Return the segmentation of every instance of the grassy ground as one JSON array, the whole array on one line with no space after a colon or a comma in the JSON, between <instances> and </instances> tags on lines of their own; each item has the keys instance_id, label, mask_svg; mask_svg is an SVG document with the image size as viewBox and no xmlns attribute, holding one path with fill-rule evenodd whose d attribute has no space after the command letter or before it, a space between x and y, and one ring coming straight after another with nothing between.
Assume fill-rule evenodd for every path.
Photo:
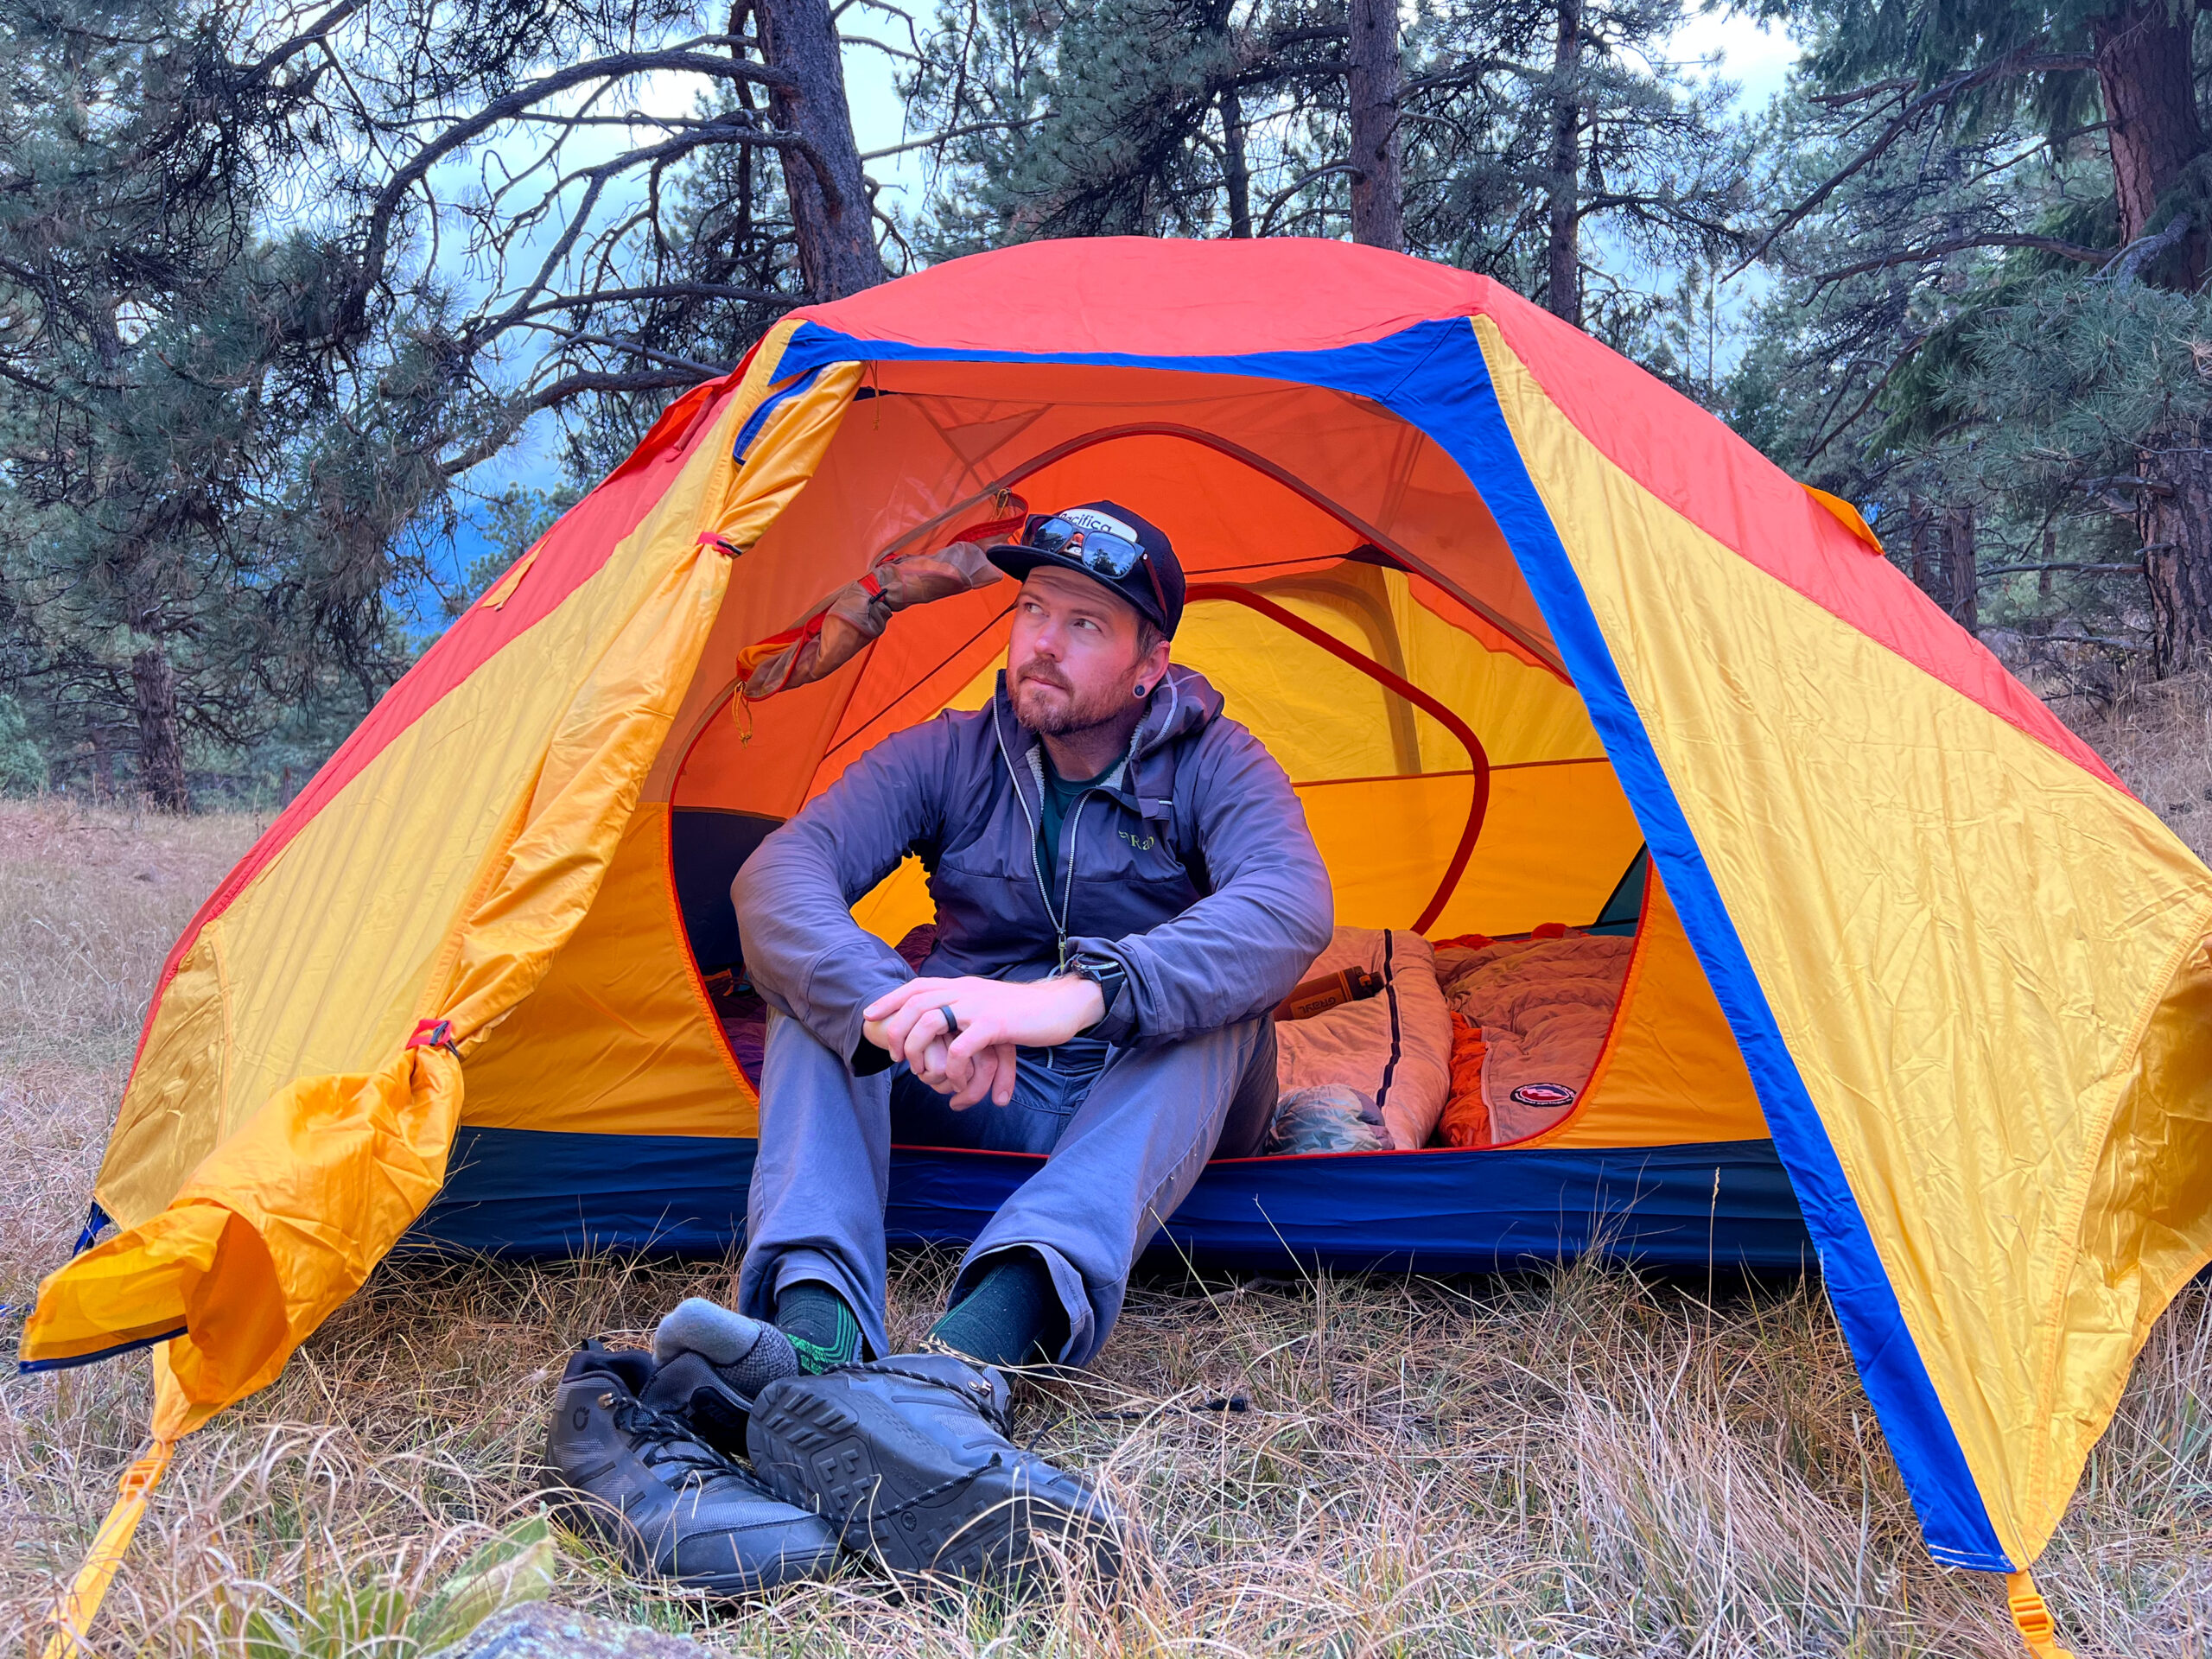
<instances>
[{"instance_id":1,"label":"grassy ground","mask_svg":"<svg viewBox=\"0 0 2212 1659\"><path fill-rule=\"evenodd\" d=\"M1541 1656L2017 1655L1995 1580L1932 1567L1818 1287L1667 1285L1592 1267L1517 1281L1291 1281L1141 1287L1094 1379L1033 1391L1020 1424L1046 1449L1112 1483L1144 1518L1158 1572L1109 1612L1077 1585L1026 1607L901 1599L862 1570L741 1610L713 1611L645 1593L572 1538L563 1540L561 1598L751 1654L1260 1654ZM327 1631L291 1649L407 1657L407 1643L367 1638L531 1503L544 1399L565 1350L586 1334L644 1331L683 1294L726 1294L731 1268L594 1262L555 1270L413 1266L384 1271L306 1347L277 1384L186 1442L97 1629L105 1651L276 1654L241 1635L256 1609ZM238 817L170 822L48 804L0 806L0 1149L13 1189L0 1213L0 1296L8 1327L72 1241L151 980L171 939L259 826ZM2212 1297L2198 1287L2163 1320L2038 1575L2081 1655L2212 1656ZM145 1362L137 1359L0 1389L0 1642L20 1647L82 1554L146 1421ZM2085 728L2132 784L2204 851L2212 825L2212 705L2201 685L2131 705ZM904 1264L893 1295L911 1332L934 1304L950 1263L927 1255ZM1201 1408L1239 1393L1248 1411Z\"/></svg>"}]
</instances>

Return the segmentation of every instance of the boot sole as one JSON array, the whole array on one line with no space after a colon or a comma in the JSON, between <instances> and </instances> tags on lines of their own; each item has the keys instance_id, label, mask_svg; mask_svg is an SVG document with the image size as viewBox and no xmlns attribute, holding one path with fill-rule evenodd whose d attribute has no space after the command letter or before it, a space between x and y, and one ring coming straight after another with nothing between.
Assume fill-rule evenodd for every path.
<instances>
[{"instance_id":1,"label":"boot sole","mask_svg":"<svg viewBox=\"0 0 2212 1659\"><path fill-rule=\"evenodd\" d=\"M1114 1522L1030 1488L1026 1469L998 1462L949 1484L873 1438L852 1411L817 1390L785 1390L753 1413L751 1433L755 1474L787 1503L819 1512L840 1534L846 1547L869 1554L894 1575L941 1575L972 1581L1018 1581L1033 1575L1054 1551L1083 1560L1103 1580L1118 1578L1122 1566L1122 1541Z\"/></svg>"}]
</instances>

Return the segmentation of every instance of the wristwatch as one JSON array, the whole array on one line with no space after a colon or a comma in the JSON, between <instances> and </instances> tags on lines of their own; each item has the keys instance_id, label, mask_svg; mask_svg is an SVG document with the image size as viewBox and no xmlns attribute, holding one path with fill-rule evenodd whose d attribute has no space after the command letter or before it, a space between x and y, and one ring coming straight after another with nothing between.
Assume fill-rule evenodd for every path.
<instances>
[{"instance_id":1,"label":"wristwatch","mask_svg":"<svg viewBox=\"0 0 2212 1659\"><path fill-rule=\"evenodd\" d=\"M1077 1035L1086 1035L1111 1017L1116 1002L1127 983L1127 969L1118 959L1101 952L1078 952L1069 959L1067 973L1090 980L1100 988L1103 1009L1100 1020Z\"/></svg>"}]
</instances>

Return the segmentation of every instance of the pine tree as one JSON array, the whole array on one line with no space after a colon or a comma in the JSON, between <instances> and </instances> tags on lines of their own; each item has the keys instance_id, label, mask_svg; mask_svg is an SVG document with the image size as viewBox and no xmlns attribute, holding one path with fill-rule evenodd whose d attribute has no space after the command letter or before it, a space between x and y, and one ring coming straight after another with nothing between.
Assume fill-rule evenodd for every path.
<instances>
[{"instance_id":1,"label":"pine tree","mask_svg":"<svg viewBox=\"0 0 2212 1659\"><path fill-rule=\"evenodd\" d=\"M949 0L908 89L915 122L943 131L925 238L940 255L1038 236L1114 233L1189 235L1345 234L1492 273L1619 343L1633 345L1658 308L1643 295L1651 270L1739 252L1748 156L1722 85L1700 86L1662 48L1685 16L1679 0L1495 0L1481 5L1424 5L1396 48L1395 75L1377 59L1391 30L1351 0L1058 0L1044 9L1003 0ZM1381 204L1369 193L1395 174L1400 194Z\"/></svg>"},{"instance_id":2,"label":"pine tree","mask_svg":"<svg viewBox=\"0 0 2212 1659\"><path fill-rule=\"evenodd\" d=\"M1975 438L1996 467L2034 461L2008 485L2055 512L2063 499L2127 522L2148 594L2153 664L2164 673L2212 653L2212 428L2205 423L2192 351L2212 243L2212 156L2196 86L2212 69L2212 26L2192 0L2074 0L2053 6L1994 0L1828 0L1809 67L1829 105L1858 117L1859 134L1832 172L1802 196L1781 228L1836 210L1837 194L1896 152L1980 144L2009 132L2019 160L2056 157L2071 188L2039 224L1974 223L1929 242L1902 238L1872 256L1867 268L1910 269L1957 292L1959 316L1914 341L1885 393L1892 441Z\"/></svg>"}]
</instances>

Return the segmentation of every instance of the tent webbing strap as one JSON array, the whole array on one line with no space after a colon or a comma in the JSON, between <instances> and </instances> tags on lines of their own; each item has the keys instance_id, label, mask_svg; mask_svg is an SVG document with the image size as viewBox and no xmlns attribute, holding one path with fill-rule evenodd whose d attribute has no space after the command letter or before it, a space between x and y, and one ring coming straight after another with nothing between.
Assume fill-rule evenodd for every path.
<instances>
[{"instance_id":1,"label":"tent webbing strap","mask_svg":"<svg viewBox=\"0 0 2212 1659\"><path fill-rule=\"evenodd\" d=\"M171 1461L176 1444L175 1439L155 1439L149 1451L129 1466L120 1479L118 1498L100 1526L86 1560L66 1593L49 1617L51 1630L41 1659L73 1659L76 1654L92 1652L84 1635L98 1611L145 1510L149 1498Z\"/></svg>"},{"instance_id":2,"label":"tent webbing strap","mask_svg":"<svg viewBox=\"0 0 2212 1659\"><path fill-rule=\"evenodd\" d=\"M2007 1603L2014 1623L2033 1659L2075 1659L2070 1651L2056 1643L2055 1622L2030 1573L2024 1570L2006 1574Z\"/></svg>"}]
</instances>

